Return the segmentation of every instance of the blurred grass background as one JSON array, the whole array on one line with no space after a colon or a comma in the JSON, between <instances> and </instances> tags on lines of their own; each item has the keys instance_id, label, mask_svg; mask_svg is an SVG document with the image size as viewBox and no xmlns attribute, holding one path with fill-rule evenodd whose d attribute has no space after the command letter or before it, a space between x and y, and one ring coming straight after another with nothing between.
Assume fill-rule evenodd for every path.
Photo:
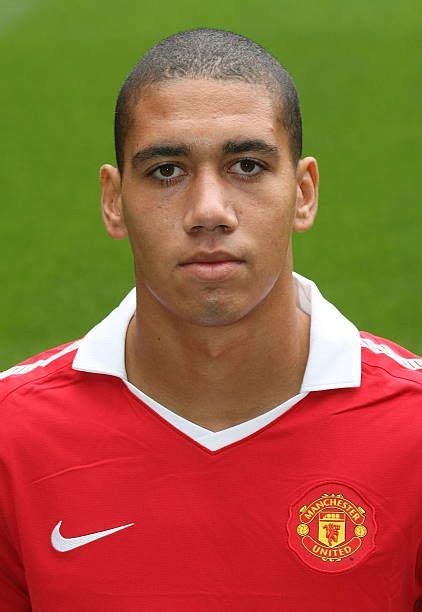
<instances>
[{"instance_id":1,"label":"blurred grass background","mask_svg":"<svg viewBox=\"0 0 422 612\"><path fill-rule=\"evenodd\" d=\"M152 2L75 0L0 0L1 114L2 161L0 168L2 203L1 235L0 370L44 349L81 336L115 306L132 285L132 264L127 242L114 242L105 235L99 215L98 167L105 161L114 162L113 137L113 111L119 86L140 55L160 39L176 31L200 26L219 27L245 34L266 47L290 70L301 95L304 129L304 155L316 155L320 165L321 181L319 219L311 232L295 236L295 270L315 280L327 297L361 328L388 337L414 351L422 353L421 305L422 141L421 103L422 3L410 0L354 0L353 4L331 1L235 0L205 4L190 0Z\"/></svg>"}]
</instances>

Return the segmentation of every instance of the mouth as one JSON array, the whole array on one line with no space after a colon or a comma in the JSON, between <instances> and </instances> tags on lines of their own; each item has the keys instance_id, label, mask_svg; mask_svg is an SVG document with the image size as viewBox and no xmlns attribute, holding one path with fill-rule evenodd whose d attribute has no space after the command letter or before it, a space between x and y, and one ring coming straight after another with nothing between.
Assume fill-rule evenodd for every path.
<instances>
[{"instance_id":1,"label":"mouth","mask_svg":"<svg viewBox=\"0 0 422 612\"><path fill-rule=\"evenodd\" d=\"M179 265L185 273L200 280L225 280L237 272L241 266L245 264L245 261L229 253L221 252L201 252L194 255Z\"/></svg>"}]
</instances>

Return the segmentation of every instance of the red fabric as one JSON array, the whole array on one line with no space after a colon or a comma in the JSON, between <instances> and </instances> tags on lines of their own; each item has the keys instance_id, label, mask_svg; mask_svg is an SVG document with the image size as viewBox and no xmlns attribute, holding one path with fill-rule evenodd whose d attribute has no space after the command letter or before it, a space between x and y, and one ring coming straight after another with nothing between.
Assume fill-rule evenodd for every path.
<instances>
[{"instance_id":1,"label":"red fabric","mask_svg":"<svg viewBox=\"0 0 422 612\"><path fill-rule=\"evenodd\" d=\"M135 397L120 380L110 376L72 371L73 351L44 367L0 380L0 610L17 612L31 609L45 612L122 611L288 611L397 612L412 610L421 591L421 567L416 564L421 544L422 473L421 466L421 372L407 369L389 357L362 348L362 387L314 392L257 433L218 451L208 451L173 427ZM68 552L54 551L49 538L59 520L63 537L70 538L129 524L134 525ZM313 554L309 536L319 545L318 554ZM335 557L336 561L327 560L330 550L339 549ZM389 342L366 334L377 343ZM353 540L351 555L345 546ZM332 500L316 506L317 500Z\"/></svg>"}]
</instances>

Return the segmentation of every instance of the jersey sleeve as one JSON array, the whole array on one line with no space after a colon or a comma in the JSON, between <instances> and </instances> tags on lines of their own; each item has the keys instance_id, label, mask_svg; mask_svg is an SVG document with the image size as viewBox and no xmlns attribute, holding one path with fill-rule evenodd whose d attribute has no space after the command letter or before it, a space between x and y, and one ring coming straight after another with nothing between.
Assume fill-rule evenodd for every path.
<instances>
[{"instance_id":1,"label":"jersey sleeve","mask_svg":"<svg viewBox=\"0 0 422 612\"><path fill-rule=\"evenodd\" d=\"M78 342L73 342L46 351L0 373L0 612L22 612L31 610L34 603L31 598L26 571L27 560L22 552L20 538L22 515L17 516L17 508L22 502L18 503L19 495L18 490L25 478L24 461L25 450L24 431L25 418L21 411L27 406L27 399L31 394L34 385L50 373L61 369L72 360ZM25 508L25 514L30 521L31 507Z\"/></svg>"}]
</instances>

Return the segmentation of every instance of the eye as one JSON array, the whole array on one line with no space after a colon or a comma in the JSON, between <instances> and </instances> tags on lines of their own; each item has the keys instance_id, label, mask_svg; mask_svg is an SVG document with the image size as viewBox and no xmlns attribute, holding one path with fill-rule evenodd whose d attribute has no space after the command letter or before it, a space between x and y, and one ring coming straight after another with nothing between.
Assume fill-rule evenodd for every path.
<instances>
[{"instance_id":1,"label":"eye","mask_svg":"<svg viewBox=\"0 0 422 612\"><path fill-rule=\"evenodd\" d=\"M151 174L154 178L164 182L177 178L185 174L182 168L174 164L167 163L159 166L154 170Z\"/></svg>"},{"instance_id":2,"label":"eye","mask_svg":"<svg viewBox=\"0 0 422 612\"><path fill-rule=\"evenodd\" d=\"M264 169L263 166L256 161L252 159L245 158L233 164L230 168L230 173L237 174L243 177L250 177L255 176L261 172Z\"/></svg>"}]
</instances>

